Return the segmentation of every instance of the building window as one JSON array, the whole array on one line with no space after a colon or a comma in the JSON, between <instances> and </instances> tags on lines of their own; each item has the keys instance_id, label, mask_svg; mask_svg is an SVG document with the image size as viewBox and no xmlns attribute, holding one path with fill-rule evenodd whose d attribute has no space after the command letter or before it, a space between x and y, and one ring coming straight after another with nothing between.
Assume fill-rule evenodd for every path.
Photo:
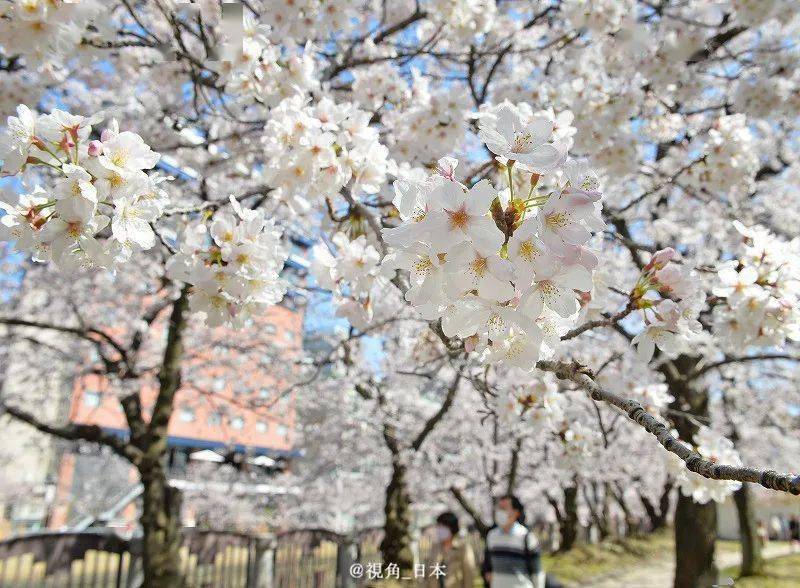
<instances>
[{"instance_id":1,"label":"building window","mask_svg":"<svg viewBox=\"0 0 800 588\"><path fill-rule=\"evenodd\" d=\"M195 419L195 411L191 408L186 407L181 409L180 414L180 420L183 422L193 422Z\"/></svg>"},{"instance_id":2,"label":"building window","mask_svg":"<svg viewBox=\"0 0 800 588\"><path fill-rule=\"evenodd\" d=\"M256 424L256 430L257 432L262 434L267 433L268 429L268 425L266 422L262 421L258 421Z\"/></svg>"},{"instance_id":3,"label":"building window","mask_svg":"<svg viewBox=\"0 0 800 588\"><path fill-rule=\"evenodd\" d=\"M277 432L279 436L285 439L288 439L289 435L289 429L286 425L282 424L279 424L277 428Z\"/></svg>"},{"instance_id":4,"label":"building window","mask_svg":"<svg viewBox=\"0 0 800 588\"><path fill-rule=\"evenodd\" d=\"M218 412L214 412L209 414L207 419L207 423L212 426L219 426L222 421L222 415Z\"/></svg>"},{"instance_id":5,"label":"building window","mask_svg":"<svg viewBox=\"0 0 800 588\"><path fill-rule=\"evenodd\" d=\"M244 426L244 419L241 417L236 416L238 417L233 417L230 422L230 426L234 429L241 430Z\"/></svg>"},{"instance_id":6,"label":"building window","mask_svg":"<svg viewBox=\"0 0 800 588\"><path fill-rule=\"evenodd\" d=\"M97 391L85 391L83 397L83 402L86 407L92 408L96 408L100 406L101 402L101 393Z\"/></svg>"}]
</instances>

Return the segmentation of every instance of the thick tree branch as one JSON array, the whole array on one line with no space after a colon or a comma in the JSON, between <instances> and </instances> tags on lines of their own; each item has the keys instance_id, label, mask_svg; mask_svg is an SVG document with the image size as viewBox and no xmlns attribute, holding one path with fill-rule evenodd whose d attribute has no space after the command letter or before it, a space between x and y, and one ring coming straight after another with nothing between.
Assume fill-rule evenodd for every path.
<instances>
[{"instance_id":1,"label":"thick tree branch","mask_svg":"<svg viewBox=\"0 0 800 588\"><path fill-rule=\"evenodd\" d=\"M720 48L743 32L747 30L747 27L741 26L735 26L720 32L709 39L706 43L704 48L699 50L692 55L686 63L690 65L695 64L709 58L712 55Z\"/></svg>"},{"instance_id":2,"label":"thick tree branch","mask_svg":"<svg viewBox=\"0 0 800 588\"><path fill-rule=\"evenodd\" d=\"M714 369L725 365L737 363L743 363L755 361L778 360L800 361L800 356L795 354L783 353L764 353L755 355L743 356L727 356L721 360L705 364L701 366L686 376L685 381L691 381Z\"/></svg>"},{"instance_id":3,"label":"thick tree branch","mask_svg":"<svg viewBox=\"0 0 800 588\"><path fill-rule=\"evenodd\" d=\"M72 327L62 325L58 325L37 321L13 318L14 317L0 317L0 324L5 324L11 326L27 327L53 331L73 335L86 340L96 345L102 342L104 342L114 349L120 356L120 360L125 366L123 374L128 373L132 371L131 367L128 362L128 357L127 350L114 338L103 331L96 328Z\"/></svg>"},{"instance_id":4,"label":"thick tree branch","mask_svg":"<svg viewBox=\"0 0 800 588\"><path fill-rule=\"evenodd\" d=\"M419 450L428 436L445 415L451 407L458 389L461 378L459 371L454 378L448 389L445 397L439 409L426 421L424 426L412 443L412 449L415 451Z\"/></svg>"},{"instance_id":5,"label":"thick tree branch","mask_svg":"<svg viewBox=\"0 0 800 588\"><path fill-rule=\"evenodd\" d=\"M40 432L66 440L73 441L83 440L108 446L116 453L136 465L141 457L141 453L138 449L121 438L106 432L97 425L89 425L77 423L71 423L61 426L51 425L40 420L32 414L19 408L10 405L4 402L0 402L0 415L5 414L21 422L28 424Z\"/></svg>"},{"instance_id":6,"label":"thick tree branch","mask_svg":"<svg viewBox=\"0 0 800 588\"><path fill-rule=\"evenodd\" d=\"M452 485L449 490L451 494L463 509L472 519L476 527L483 537L488 533L490 526L486 524L474 506L464 494L462 490Z\"/></svg>"},{"instance_id":7,"label":"thick tree branch","mask_svg":"<svg viewBox=\"0 0 800 588\"><path fill-rule=\"evenodd\" d=\"M588 374L584 367L576 363L571 363L542 360L535 365L540 369L552 372L560 379L568 380L576 384L589 393L593 399L606 402L624 411L628 417L653 435L664 448L682 459L689 470L710 479L757 483L766 488L800 495L800 475L753 468L718 464L705 459L685 443L674 437L667 426L649 414L643 405L633 400L624 398L599 386Z\"/></svg>"},{"instance_id":8,"label":"thick tree branch","mask_svg":"<svg viewBox=\"0 0 800 588\"><path fill-rule=\"evenodd\" d=\"M148 462L150 466L156 466L167 447L167 427L172 414L175 395L181 384L181 362L183 354L183 336L187 322L189 285L184 285L179 296L174 303L170 317L168 327L167 339L160 371L158 376L159 384L159 392L153 407L152 415L144 437Z\"/></svg>"}]
</instances>

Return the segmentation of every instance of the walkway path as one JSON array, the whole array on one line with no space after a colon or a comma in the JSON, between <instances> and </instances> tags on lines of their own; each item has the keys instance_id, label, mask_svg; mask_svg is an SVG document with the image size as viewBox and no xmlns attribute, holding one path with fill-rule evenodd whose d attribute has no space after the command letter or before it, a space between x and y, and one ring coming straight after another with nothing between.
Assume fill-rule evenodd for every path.
<instances>
[{"instance_id":1,"label":"walkway path","mask_svg":"<svg viewBox=\"0 0 800 588\"><path fill-rule=\"evenodd\" d=\"M674 558L653 560L641 566L625 568L613 573L589 580L583 585L598 588L671 588L674 574ZM741 553L733 551L717 552L716 561L720 570L740 563ZM790 554L790 547L784 543L770 543L763 549L763 554L766 559ZM721 578L723 586L725 578Z\"/></svg>"}]
</instances>

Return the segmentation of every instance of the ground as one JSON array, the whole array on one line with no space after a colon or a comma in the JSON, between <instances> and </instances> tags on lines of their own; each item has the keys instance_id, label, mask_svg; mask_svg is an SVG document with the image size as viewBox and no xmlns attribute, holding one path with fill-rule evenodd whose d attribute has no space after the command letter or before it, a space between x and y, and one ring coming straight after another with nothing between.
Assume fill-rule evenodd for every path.
<instances>
[{"instance_id":1,"label":"ground","mask_svg":"<svg viewBox=\"0 0 800 588\"><path fill-rule=\"evenodd\" d=\"M590 586L594 588L671 588L674 568L674 548L671 532L665 532L646 537L607 542L597 545L579 546L568 553L544 557L545 570L567 586ZM725 585L726 578L734 579L736 587L753 588L784 588L800 586L800 555L787 556L789 549L786 543L771 542L764 550L765 556L771 560L767 563L767 577L738 581L738 571L736 567L740 561L739 543L730 541L719 541L717 547L717 563L722 571L720 575L721 585Z\"/></svg>"},{"instance_id":2,"label":"ground","mask_svg":"<svg viewBox=\"0 0 800 588\"><path fill-rule=\"evenodd\" d=\"M764 575L757 577L737 579L735 583L736 588L796 588L800 583L800 554L777 557L769 561ZM738 575L738 566L733 566L723 570L723 574L736 578Z\"/></svg>"}]
</instances>

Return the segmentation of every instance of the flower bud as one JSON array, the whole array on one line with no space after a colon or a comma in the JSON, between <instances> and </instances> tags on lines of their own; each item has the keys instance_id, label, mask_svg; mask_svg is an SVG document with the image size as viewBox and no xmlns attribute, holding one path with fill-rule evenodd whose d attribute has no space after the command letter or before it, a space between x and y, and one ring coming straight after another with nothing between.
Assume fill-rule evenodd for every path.
<instances>
[{"instance_id":1,"label":"flower bud","mask_svg":"<svg viewBox=\"0 0 800 588\"><path fill-rule=\"evenodd\" d=\"M88 154L93 157L99 156L103 150L103 146L101 142L96 140L91 140L88 146Z\"/></svg>"},{"instance_id":2,"label":"flower bud","mask_svg":"<svg viewBox=\"0 0 800 588\"><path fill-rule=\"evenodd\" d=\"M676 257L676 252L672 247L667 247L656 252L653 256L650 263L657 266L664 265Z\"/></svg>"}]
</instances>

